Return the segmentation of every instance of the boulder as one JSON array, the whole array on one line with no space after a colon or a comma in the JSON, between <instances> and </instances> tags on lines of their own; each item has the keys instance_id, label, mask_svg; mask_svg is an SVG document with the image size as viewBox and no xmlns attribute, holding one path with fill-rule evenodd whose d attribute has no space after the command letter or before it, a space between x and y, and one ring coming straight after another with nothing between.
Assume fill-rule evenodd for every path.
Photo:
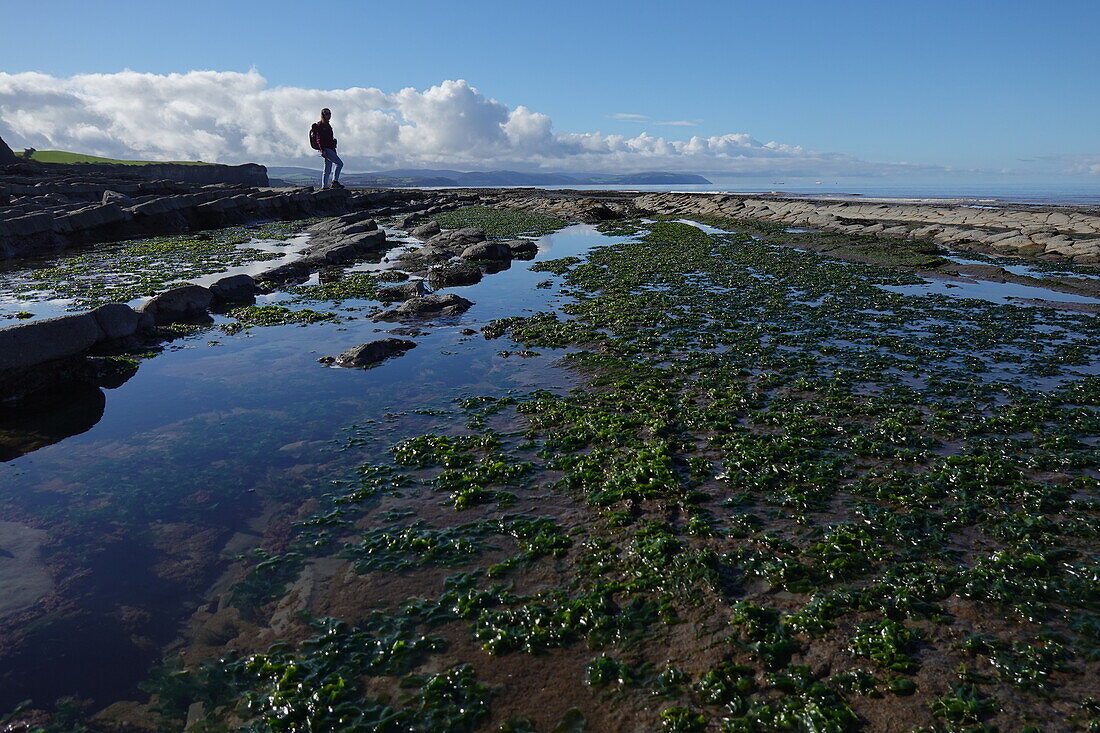
<instances>
[{"instance_id":1,"label":"boulder","mask_svg":"<svg viewBox=\"0 0 1100 733\"><path fill-rule=\"evenodd\" d=\"M535 241L523 239L517 239L515 240L509 240L502 243L509 248L513 256L528 255L535 255L538 251L538 247Z\"/></svg>"},{"instance_id":2,"label":"boulder","mask_svg":"<svg viewBox=\"0 0 1100 733\"><path fill-rule=\"evenodd\" d=\"M105 337L95 316L90 313L85 313L40 320L0 329L0 371L23 370L45 362L81 355Z\"/></svg>"},{"instance_id":3,"label":"boulder","mask_svg":"<svg viewBox=\"0 0 1100 733\"><path fill-rule=\"evenodd\" d=\"M428 243L418 249L401 253L395 258L401 261L430 264L447 261L453 258L456 254L452 249L442 246Z\"/></svg>"},{"instance_id":4,"label":"boulder","mask_svg":"<svg viewBox=\"0 0 1100 733\"><path fill-rule=\"evenodd\" d=\"M428 276L431 283L436 286L459 286L477 284L482 278L482 271L475 265L467 263L458 263L454 264L446 264L432 269Z\"/></svg>"},{"instance_id":5,"label":"boulder","mask_svg":"<svg viewBox=\"0 0 1100 733\"><path fill-rule=\"evenodd\" d=\"M165 292L154 297L139 307L137 312L149 314L157 327L179 322L185 322L199 320L204 321L209 319L207 311L213 299L213 294L209 289L196 285L185 285Z\"/></svg>"},{"instance_id":6,"label":"boulder","mask_svg":"<svg viewBox=\"0 0 1100 733\"><path fill-rule=\"evenodd\" d=\"M138 372L138 364L132 361L115 359L110 357L88 356L78 368L74 369L74 376L90 384L109 389L115 389L121 386Z\"/></svg>"},{"instance_id":7,"label":"boulder","mask_svg":"<svg viewBox=\"0 0 1100 733\"><path fill-rule=\"evenodd\" d=\"M308 260L335 265L348 263L354 260L359 253L358 249L352 243L346 243L342 240L336 240L312 247L308 250L309 254Z\"/></svg>"},{"instance_id":8,"label":"boulder","mask_svg":"<svg viewBox=\"0 0 1100 733\"><path fill-rule=\"evenodd\" d=\"M348 243L355 247L362 252L376 252L385 248L387 242L385 232L376 228L372 230L359 233L353 233L353 235L345 237L341 241Z\"/></svg>"},{"instance_id":9,"label":"boulder","mask_svg":"<svg viewBox=\"0 0 1100 733\"><path fill-rule=\"evenodd\" d=\"M445 247L461 251L463 249L473 244L486 240L486 236L483 230L475 228L463 228L455 230L447 231L434 236L427 241L427 245L432 245Z\"/></svg>"},{"instance_id":10,"label":"boulder","mask_svg":"<svg viewBox=\"0 0 1100 733\"><path fill-rule=\"evenodd\" d=\"M441 228L439 224L433 220L417 227L408 232L413 237L422 240L427 240L441 233Z\"/></svg>"},{"instance_id":11,"label":"boulder","mask_svg":"<svg viewBox=\"0 0 1100 733\"><path fill-rule=\"evenodd\" d=\"M466 311L474 304L470 301L452 293L434 293L430 295L411 298L398 307L382 313L376 316L376 320L401 320L409 318L426 317L434 315L455 315Z\"/></svg>"},{"instance_id":12,"label":"boulder","mask_svg":"<svg viewBox=\"0 0 1100 733\"><path fill-rule=\"evenodd\" d=\"M496 261L504 261L512 259L512 252L508 245L501 242L489 241L484 241L469 246L463 249L460 255L462 259L471 260Z\"/></svg>"},{"instance_id":13,"label":"boulder","mask_svg":"<svg viewBox=\"0 0 1100 733\"><path fill-rule=\"evenodd\" d=\"M256 288L255 280L247 274L241 274L222 278L212 284L210 288L214 301L231 303L250 302L254 299Z\"/></svg>"},{"instance_id":14,"label":"boulder","mask_svg":"<svg viewBox=\"0 0 1100 733\"><path fill-rule=\"evenodd\" d=\"M353 368L369 368L389 358L400 355L416 346L416 342L395 338L384 338L354 347L342 353L335 358L335 362L338 366Z\"/></svg>"},{"instance_id":15,"label":"boulder","mask_svg":"<svg viewBox=\"0 0 1100 733\"><path fill-rule=\"evenodd\" d=\"M427 290L422 280L413 280L403 283L380 288L377 293L377 299L383 302L406 301L414 297L419 297L427 294Z\"/></svg>"},{"instance_id":16,"label":"boulder","mask_svg":"<svg viewBox=\"0 0 1100 733\"><path fill-rule=\"evenodd\" d=\"M148 320L148 316L143 316L128 305L120 303L110 303L92 310L91 314L97 322L103 334L104 340L116 340L130 337L152 325Z\"/></svg>"},{"instance_id":17,"label":"boulder","mask_svg":"<svg viewBox=\"0 0 1100 733\"><path fill-rule=\"evenodd\" d=\"M259 282L269 282L273 283L292 282L298 282L308 279L309 273L309 263L302 260L298 260L273 267L258 274L255 279Z\"/></svg>"}]
</instances>

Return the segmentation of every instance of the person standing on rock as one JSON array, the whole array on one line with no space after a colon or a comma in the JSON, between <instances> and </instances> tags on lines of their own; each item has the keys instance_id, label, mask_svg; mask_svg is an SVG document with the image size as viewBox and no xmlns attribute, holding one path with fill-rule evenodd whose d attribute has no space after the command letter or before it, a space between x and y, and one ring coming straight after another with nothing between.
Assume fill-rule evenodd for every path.
<instances>
[{"instance_id":1,"label":"person standing on rock","mask_svg":"<svg viewBox=\"0 0 1100 733\"><path fill-rule=\"evenodd\" d=\"M325 108L321 110L321 119L312 125L310 133L310 143L313 148L319 150L325 162L322 180L322 188L344 188L339 179L343 164L336 151L337 141L334 136L332 127L330 123L331 109Z\"/></svg>"}]
</instances>

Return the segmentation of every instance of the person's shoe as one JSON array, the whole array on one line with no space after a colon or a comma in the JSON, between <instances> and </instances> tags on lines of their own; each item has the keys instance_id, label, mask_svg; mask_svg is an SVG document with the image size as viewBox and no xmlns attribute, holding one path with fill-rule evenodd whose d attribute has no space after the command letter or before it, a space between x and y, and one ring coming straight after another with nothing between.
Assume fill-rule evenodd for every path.
<instances>
[{"instance_id":1,"label":"person's shoe","mask_svg":"<svg viewBox=\"0 0 1100 733\"><path fill-rule=\"evenodd\" d=\"M339 189L344 189L345 187L338 181L333 181L330 186L330 188Z\"/></svg>"}]
</instances>

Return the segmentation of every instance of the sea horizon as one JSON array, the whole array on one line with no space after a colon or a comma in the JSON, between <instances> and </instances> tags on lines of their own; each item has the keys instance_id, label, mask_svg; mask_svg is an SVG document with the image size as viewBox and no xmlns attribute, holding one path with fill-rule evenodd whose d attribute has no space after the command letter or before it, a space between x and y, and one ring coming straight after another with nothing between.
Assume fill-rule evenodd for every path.
<instances>
[{"instance_id":1,"label":"sea horizon","mask_svg":"<svg viewBox=\"0 0 1100 733\"><path fill-rule=\"evenodd\" d=\"M1017 204L1079 206L1100 206L1100 182L1052 182L1030 183L975 182L910 183L900 182L838 181L766 181L754 179L746 181L726 181L707 184L589 184L533 186L549 190L573 190L753 194L784 194L798 196L830 196L873 199L927 199L979 204ZM493 186L485 188L532 188L532 186ZM422 187L428 189L454 187Z\"/></svg>"}]
</instances>

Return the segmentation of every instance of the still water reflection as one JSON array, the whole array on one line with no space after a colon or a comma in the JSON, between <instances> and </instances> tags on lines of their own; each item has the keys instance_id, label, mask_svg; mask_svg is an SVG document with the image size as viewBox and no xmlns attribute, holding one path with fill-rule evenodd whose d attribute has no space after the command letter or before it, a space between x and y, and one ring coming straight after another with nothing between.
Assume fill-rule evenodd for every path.
<instances>
[{"instance_id":1,"label":"still water reflection","mask_svg":"<svg viewBox=\"0 0 1100 733\"><path fill-rule=\"evenodd\" d=\"M452 419L432 412L450 409L464 395L569 386L569 375L554 366L555 353L527 359L498 355L502 345L461 331L480 328L492 319L555 308L553 291L534 287L552 276L528 271L526 262L520 262L474 286L453 289L476 304L462 316L439 321L414 338L418 347L369 371L324 368L317 359L383 336L397 324L373 323L365 313L378 304L359 300L309 306L342 314L342 323L256 328L230 336L216 327L173 343L164 353L143 363L135 376L114 391L87 390L0 417L0 515L5 524L39 539L33 552L5 552L0 531L0 579L30 573L48 580L23 592L21 606L0 609L0 711L30 697L45 704L63 694L103 700L123 698L172 637L183 615L197 604L211 582L245 540L261 530L256 519L274 502L302 500L345 473L353 457L337 449L351 424L367 427L373 451ZM540 239L538 260L580 254L594 245L613 242L588 226L575 226Z\"/></svg>"}]
</instances>

